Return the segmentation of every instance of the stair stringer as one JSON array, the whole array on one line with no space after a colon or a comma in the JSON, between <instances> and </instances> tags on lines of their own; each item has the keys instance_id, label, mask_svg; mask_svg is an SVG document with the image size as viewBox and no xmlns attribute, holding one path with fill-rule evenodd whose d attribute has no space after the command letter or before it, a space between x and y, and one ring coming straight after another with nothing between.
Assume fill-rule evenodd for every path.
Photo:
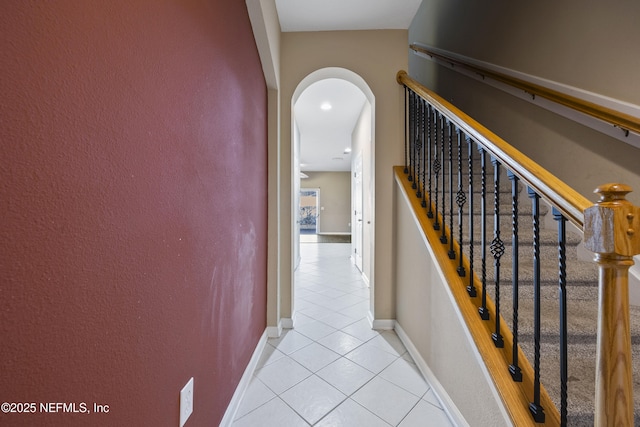
<instances>
[{"instance_id":1,"label":"stair stringer","mask_svg":"<svg viewBox=\"0 0 640 427\"><path fill-rule=\"evenodd\" d=\"M431 246L429 242L438 240L420 206L402 172L402 168L396 168L397 193L396 202L396 269L395 281L396 291L396 314L397 322L409 337L419 353L465 418L474 421L473 425L536 425L528 410L528 404L532 399L532 368L521 353L524 382L520 383L513 382L508 371L509 350L495 348L491 339L490 322L479 321L476 301L466 295L466 284L455 274L455 266L447 259L446 250L438 255L439 245ZM547 417L546 425L559 425L559 414L542 386L542 401ZM413 249L423 251L412 261L406 261L408 239L417 239L416 235L423 237L422 247L413 240ZM510 349L512 338L509 331L504 331L505 347ZM410 222L417 223L412 238L405 228ZM493 302L489 300L487 305L493 317L494 309ZM465 296L460 296L460 288Z\"/></svg>"}]
</instances>

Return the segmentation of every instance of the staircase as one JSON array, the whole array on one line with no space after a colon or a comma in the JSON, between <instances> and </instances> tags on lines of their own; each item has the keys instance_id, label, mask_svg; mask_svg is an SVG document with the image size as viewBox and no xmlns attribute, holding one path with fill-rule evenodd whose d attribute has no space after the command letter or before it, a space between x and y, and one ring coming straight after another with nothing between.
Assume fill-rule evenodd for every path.
<instances>
[{"instance_id":1,"label":"staircase","mask_svg":"<svg viewBox=\"0 0 640 427\"><path fill-rule=\"evenodd\" d=\"M568 227L566 243L567 293L568 385L567 426L594 426L594 408L598 303L598 266L592 261L578 258L578 247L583 237L579 232ZM559 409L561 397L559 340L558 231L549 206L540 203L540 282L541 314L540 381ZM438 179L438 211L445 211L444 222L449 228L452 221L454 239L459 240L458 206L455 201L460 177L466 201L463 207L462 248L465 258L471 256L470 246L473 242L473 264L476 277L482 277L481 188L482 178L480 156L478 150L472 149L473 197L469 198L469 173L468 150L463 147L460 158L462 172L459 179L457 171L458 158L444 157L444 174L431 175L432 188L431 199L435 204L435 183ZM533 233L532 204L524 185L517 185L518 272L518 342L531 364L534 360L534 344ZM509 328L513 333L513 274L512 258L513 250L512 184L503 168L499 173L498 202L500 236L505 246L504 253L500 258L500 312L502 316L501 328ZM490 244L494 237L495 220L494 167L487 157L486 164L486 219L485 259L487 296L496 302L494 258L491 253ZM632 306L630 310L634 369L634 389L640 390L640 309ZM635 425L640 425L640 394L634 395ZM473 237L469 232L469 209L471 200L473 205ZM427 193L428 172L414 170L424 182ZM451 194L449 190L449 167L453 168ZM450 194L453 195L453 216L450 215ZM443 243L444 250L448 250L451 242ZM458 156L455 142L452 156ZM495 318L486 321L495 324Z\"/></svg>"}]
</instances>

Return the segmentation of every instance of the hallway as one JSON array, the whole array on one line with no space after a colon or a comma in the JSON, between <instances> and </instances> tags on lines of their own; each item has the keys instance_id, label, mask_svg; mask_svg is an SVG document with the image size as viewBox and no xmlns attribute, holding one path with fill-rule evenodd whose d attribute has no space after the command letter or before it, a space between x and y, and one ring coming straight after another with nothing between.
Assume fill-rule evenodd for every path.
<instances>
[{"instance_id":1,"label":"hallway","mask_svg":"<svg viewBox=\"0 0 640 427\"><path fill-rule=\"evenodd\" d=\"M423 378L394 331L372 331L366 318L369 305L369 290L349 258L351 245L336 243L302 243L301 248L301 262L296 274L295 303L297 314L294 330L285 330L279 339L269 339L252 380L235 417L233 427L298 426L431 426L444 427L452 425L433 391Z\"/></svg>"}]
</instances>

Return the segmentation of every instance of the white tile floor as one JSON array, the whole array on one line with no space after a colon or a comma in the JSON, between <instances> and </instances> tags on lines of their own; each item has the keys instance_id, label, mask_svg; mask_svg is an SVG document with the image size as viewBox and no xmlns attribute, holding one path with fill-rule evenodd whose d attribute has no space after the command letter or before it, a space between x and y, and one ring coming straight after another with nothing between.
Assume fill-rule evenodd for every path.
<instances>
[{"instance_id":1,"label":"white tile floor","mask_svg":"<svg viewBox=\"0 0 640 427\"><path fill-rule=\"evenodd\" d=\"M342 426L352 427L367 426L423 426L446 427L453 426L428 383L423 378L394 331L373 331L367 319L369 307L369 290L349 258L351 245L330 243L301 243L301 263L296 273L295 304L297 314L294 329L285 331L279 339L269 339L255 373L237 412L233 427Z\"/></svg>"}]
</instances>

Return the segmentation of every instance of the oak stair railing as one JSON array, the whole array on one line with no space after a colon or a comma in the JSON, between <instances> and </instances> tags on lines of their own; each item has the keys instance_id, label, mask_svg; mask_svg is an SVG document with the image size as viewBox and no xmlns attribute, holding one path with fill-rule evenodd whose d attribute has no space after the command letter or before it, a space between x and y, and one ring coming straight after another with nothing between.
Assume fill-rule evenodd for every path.
<instances>
[{"instance_id":1,"label":"oak stair railing","mask_svg":"<svg viewBox=\"0 0 640 427\"><path fill-rule=\"evenodd\" d=\"M634 426L634 412L628 290L628 271L636 254L640 254L640 209L624 199L631 189L623 184L606 184L596 189L601 199L594 204L460 110L404 73L399 71L396 79L405 89L405 167L395 167L407 194L415 193L412 203L430 243L440 242L441 250L436 253L465 321L514 425L568 425L567 290L567 221L584 233L584 246L593 252L599 269L594 424L598 426ZM557 407L541 382L540 347L543 326L541 292L541 212L546 204L550 205L557 225L558 332L560 395ZM519 234L523 224L519 193L524 186L531 201L529 229L532 233L530 274L533 318L532 366L519 342L519 306L523 292L519 271L522 253ZM512 299L500 299L506 284L500 274L507 270ZM510 323L505 322L501 305L511 308ZM511 255L509 266L502 266L504 254ZM493 173L489 185L487 177L490 162ZM504 198L509 202L510 212L504 212ZM493 216L487 213L492 206Z\"/></svg>"}]
</instances>

